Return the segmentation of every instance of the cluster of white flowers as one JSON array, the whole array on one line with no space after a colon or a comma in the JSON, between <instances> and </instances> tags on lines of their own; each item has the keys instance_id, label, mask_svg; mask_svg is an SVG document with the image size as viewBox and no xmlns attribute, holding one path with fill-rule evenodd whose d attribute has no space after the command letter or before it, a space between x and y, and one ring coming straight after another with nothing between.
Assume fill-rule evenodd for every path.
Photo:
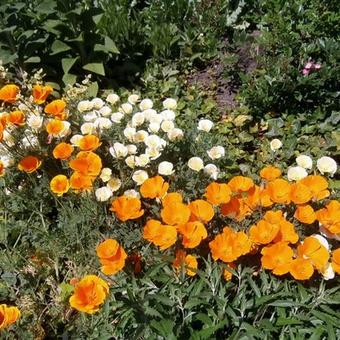
<instances>
[{"instance_id":1,"label":"cluster of white flowers","mask_svg":"<svg viewBox=\"0 0 340 340\"><path fill-rule=\"evenodd\" d=\"M297 166L293 166L288 168L287 176L289 181L296 181L300 180L308 175L308 171L313 169L313 161L311 157L307 155L299 155L296 159ZM337 169L337 164L333 158L327 156L323 156L317 160L316 165L317 168L322 175L327 174L332 176L336 173Z\"/></svg>"},{"instance_id":2,"label":"cluster of white flowers","mask_svg":"<svg viewBox=\"0 0 340 340\"><path fill-rule=\"evenodd\" d=\"M82 135L93 134L100 134L104 130L108 130L115 126L123 132L123 136L120 140L112 141L109 151L113 158L124 161L129 168L133 169L132 178L137 185L141 185L149 176L143 168L148 167L150 163L158 159L169 143L174 142L181 139L184 135L183 131L175 126L177 102L174 98L168 98L163 101L163 110L157 112L154 108L154 104L152 100L148 98L142 99L136 94L132 94L127 98L127 102L121 102L121 98L116 93L112 93L107 96L105 101L99 98L94 98L92 101L86 100L79 102L77 107L82 116L83 122L80 128ZM96 193L97 199L101 201L109 199L109 193L106 188L112 189L111 196L113 191L110 184L112 182L108 170L105 170L100 177L104 182L108 182L107 186L97 189ZM158 164L158 172L162 175L170 175L174 173L173 164L169 162L163 161ZM80 135L75 135L71 137L71 142L76 145L82 136ZM124 122L127 122L124 127L119 126ZM115 185L114 187L117 191L119 186Z\"/></svg>"}]
</instances>

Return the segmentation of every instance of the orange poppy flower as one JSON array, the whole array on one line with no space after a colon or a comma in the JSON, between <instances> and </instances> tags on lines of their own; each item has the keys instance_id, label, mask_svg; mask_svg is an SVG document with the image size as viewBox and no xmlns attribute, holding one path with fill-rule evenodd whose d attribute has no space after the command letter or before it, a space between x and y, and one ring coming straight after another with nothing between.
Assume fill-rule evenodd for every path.
<instances>
[{"instance_id":1,"label":"orange poppy flower","mask_svg":"<svg viewBox=\"0 0 340 340\"><path fill-rule=\"evenodd\" d=\"M0 143L3 139L3 133L5 129L5 123L4 123L0 121Z\"/></svg>"},{"instance_id":2,"label":"orange poppy flower","mask_svg":"<svg viewBox=\"0 0 340 340\"><path fill-rule=\"evenodd\" d=\"M47 86L35 85L33 88L33 97L34 103L38 104L39 105L45 102L50 93L54 92L53 91L53 89L51 86Z\"/></svg>"},{"instance_id":3,"label":"orange poppy flower","mask_svg":"<svg viewBox=\"0 0 340 340\"><path fill-rule=\"evenodd\" d=\"M45 113L52 115L57 118L62 120L66 118L66 113L65 111L66 107L66 103L65 101L61 99L57 99L46 105L44 109Z\"/></svg>"},{"instance_id":4,"label":"orange poppy flower","mask_svg":"<svg viewBox=\"0 0 340 340\"><path fill-rule=\"evenodd\" d=\"M196 258L192 255L186 255L185 251L180 249L176 251L176 257L173 262L172 265L178 272L183 266L186 270L186 274L190 276L192 276L196 275L196 272L192 269L196 270L198 266L198 263Z\"/></svg>"},{"instance_id":5,"label":"orange poppy flower","mask_svg":"<svg viewBox=\"0 0 340 340\"><path fill-rule=\"evenodd\" d=\"M20 90L19 87L13 84L7 84L0 89L0 101L2 101L8 103L13 103L16 101L17 97L18 94Z\"/></svg>"},{"instance_id":6,"label":"orange poppy flower","mask_svg":"<svg viewBox=\"0 0 340 340\"><path fill-rule=\"evenodd\" d=\"M212 256L215 261L220 259L224 262L233 262L241 256L246 254L250 251L251 247L251 242L247 236L244 232L234 232L230 227L225 227L222 233L216 235L215 239L209 243L210 251L211 249Z\"/></svg>"},{"instance_id":7,"label":"orange poppy flower","mask_svg":"<svg viewBox=\"0 0 340 340\"><path fill-rule=\"evenodd\" d=\"M230 201L231 197L231 190L229 186L226 184L213 182L208 185L206 189L205 196L206 197L208 202L214 205L219 205L223 203L227 203Z\"/></svg>"},{"instance_id":8,"label":"orange poppy flower","mask_svg":"<svg viewBox=\"0 0 340 340\"><path fill-rule=\"evenodd\" d=\"M314 272L314 270L313 266L310 260L302 258L297 258L292 261L290 265L290 269L289 271L292 276L297 280L305 280L310 279Z\"/></svg>"},{"instance_id":9,"label":"orange poppy flower","mask_svg":"<svg viewBox=\"0 0 340 340\"><path fill-rule=\"evenodd\" d=\"M102 144L97 136L93 135L86 135L80 139L77 146L82 150L85 151L93 151L95 150Z\"/></svg>"},{"instance_id":10,"label":"orange poppy flower","mask_svg":"<svg viewBox=\"0 0 340 340\"><path fill-rule=\"evenodd\" d=\"M176 201L171 201L170 203L165 205L163 209L161 211L161 215L163 222L169 225L179 225L187 223L189 220L191 212L188 206L182 203L180 203Z\"/></svg>"},{"instance_id":11,"label":"orange poppy flower","mask_svg":"<svg viewBox=\"0 0 340 340\"><path fill-rule=\"evenodd\" d=\"M324 208L317 211L316 214L317 219L324 228L328 231L333 234L339 234L340 232L340 202L336 201L337 200L332 200Z\"/></svg>"},{"instance_id":12,"label":"orange poppy flower","mask_svg":"<svg viewBox=\"0 0 340 340\"><path fill-rule=\"evenodd\" d=\"M279 225L280 227L279 231L273 241L274 242L285 242L294 244L298 241L299 237L297 233L296 232L294 225L285 219L284 218L280 221Z\"/></svg>"},{"instance_id":13,"label":"orange poppy flower","mask_svg":"<svg viewBox=\"0 0 340 340\"><path fill-rule=\"evenodd\" d=\"M110 210L114 212L119 220L123 221L124 222L128 220L140 218L144 213L144 211L145 210L141 209L141 201L137 198L129 196L120 196L113 201Z\"/></svg>"},{"instance_id":14,"label":"orange poppy flower","mask_svg":"<svg viewBox=\"0 0 340 340\"><path fill-rule=\"evenodd\" d=\"M4 164L0 159L0 177L4 176L5 172L5 169Z\"/></svg>"},{"instance_id":15,"label":"orange poppy flower","mask_svg":"<svg viewBox=\"0 0 340 340\"><path fill-rule=\"evenodd\" d=\"M19 309L16 307L12 306L8 306L5 304L1 304L0 307L0 330L1 330L7 327L16 322L19 318L21 314Z\"/></svg>"},{"instance_id":16,"label":"orange poppy flower","mask_svg":"<svg viewBox=\"0 0 340 340\"><path fill-rule=\"evenodd\" d=\"M338 274L340 274L340 248L338 248L334 250L332 254L332 260L331 264L334 271L335 272Z\"/></svg>"},{"instance_id":17,"label":"orange poppy flower","mask_svg":"<svg viewBox=\"0 0 340 340\"><path fill-rule=\"evenodd\" d=\"M264 214L263 219L272 224L280 224L283 218L284 220L283 213L281 210L275 210L277 211L271 210L269 210Z\"/></svg>"},{"instance_id":18,"label":"orange poppy flower","mask_svg":"<svg viewBox=\"0 0 340 340\"><path fill-rule=\"evenodd\" d=\"M7 116L7 121L12 124L17 126L21 126L25 124L25 116L23 112L18 110L10 112Z\"/></svg>"},{"instance_id":19,"label":"orange poppy flower","mask_svg":"<svg viewBox=\"0 0 340 340\"><path fill-rule=\"evenodd\" d=\"M228 263L227 266L228 267L223 270L223 276L226 281L230 281L232 278L233 274L230 270L230 269L234 269L236 268L236 264L234 263Z\"/></svg>"},{"instance_id":20,"label":"orange poppy flower","mask_svg":"<svg viewBox=\"0 0 340 340\"><path fill-rule=\"evenodd\" d=\"M249 234L251 241L257 244L267 244L273 241L280 229L280 226L277 224L271 224L264 220L260 220L257 224L252 226L249 231Z\"/></svg>"},{"instance_id":21,"label":"orange poppy flower","mask_svg":"<svg viewBox=\"0 0 340 340\"><path fill-rule=\"evenodd\" d=\"M165 195L162 199L162 205L165 206L170 204L174 202L181 203L182 203L183 199L181 194L177 192L173 192Z\"/></svg>"},{"instance_id":22,"label":"orange poppy flower","mask_svg":"<svg viewBox=\"0 0 340 340\"><path fill-rule=\"evenodd\" d=\"M85 175L84 175L76 171L76 172L73 173L70 178L70 188L77 192L80 191L88 191L92 189L93 183L93 179L95 178Z\"/></svg>"},{"instance_id":23,"label":"orange poppy flower","mask_svg":"<svg viewBox=\"0 0 340 340\"><path fill-rule=\"evenodd\" d=\"M272 166L268 166L264 168L260 171L260 177L268 181L272 181L281 176L281 171L279 168Z\"/></svg>"},{"instance_id":24,"label":"orange poppy flower","mask_svg":"<svg viewBox=\"0 0 340 340\"><path fill-rule=\"evenodd\" d=\"M18 169L27 173L31 173L35 171L40 167L41 163L41 162L37 157L33 156L27 156L21 160L18 164Z\"/></svg>"},{"instance_id":25,"label":"orange poppy flower","mask_svg":"<svg viewBox=\"0 0 340 340\"><path fill-rule=\"evenodd\" d=\"M98 176L100 174L102 166L102 162L100 157L96 154L91 151L81 151L77 154L75 159L70 161L69 165L73 170L82 174L82 175L94 177Z\"/></svg>"},{"instance_id":26,"label":"orange poppy flower","mask_svg":"<svg viewBox=\"0 0 340 340\"><path fill-rule=\"evenodd\" d=\"M242 192L246 192L250 190L254 185L254 183L252 179L248 177L240 176L234 176L228 183L228 185L233 192L238 192L238 193Z\"/></svg>"},{"instance_id":27,"label":"orange poppy flower","mask_svg":"<svg viewBox=\"0 0 340 340\"><path fill-rule=\"evenodd\" d=\"M53 178L50 183L50 188L53 193L57 194L57 196L61 196L65 193L67 193L70 187L70 184L68 178L64 175L58 175L54 177Z\"/></svg>"},{"instance_id":28,"label":"orange poppy flower","mask_svg":"<svg viewBox=\"0 0 340 340\"><path fill-rule=\"evenodd\" d=\"M184 247L189 248L194 248L199 245L201 241L207 237L207 231L203 223L202 223L198 221L193 221L195 222L189 222L178 227L178 231L182 234L183 238L182 243Z\"/></svg>"},{"instance_id":29,"label":"orange poppy flower","mask_svg":"<svg viewBox=\"0 0 340 340\"><path fill-rule=\"evenodd\" d=\"M167 193L167 191L169 187L169 183L165 182L163 178L160 176L155 176L144 181L140 188L140 192L143 198L148 198L152 199L157 198L163 198Z\"/></svg>"},{"instance_id":30,"label":"orange poppy flower","mask_svg":"<svg viewBox=\"0 0 340 340\"><path fill-rule=\"evenodd\" d=\"M309 189L312 193L313 200L320 200L329 196L330 192L326 189L328 188L328 184L327 180L323 177L319 175L310 175L300 180L300 184L301 183L308 187Z\"/></svg>"},{"instance_id":31,"label":"orange poppy flower","mask_svg":"<svg viewBox=\"0 0 340 340\"><path fill-rule=\"evenodd\" d=\"M207 223L213 218L214 214L214 210L210 203L207 202L203 200L196 200L192 202L188 206L191 212L191 215L190 220L193 221L200 221L203 223Z\"/></svg>"},{"instance_id":32,"label":"orange poppy flower","mask_svg":"<svg viewBox=\"0 0 340 340\"><path fill-rule=\"evenodd\" d=\"M292 184L291 187L290 195L291 201L295 203L296 204L304 204L311 200L313 195L311 190L306 186L300 182L295 182L297 183Z\"/></svg>"},{"instance_id":33,"label":"orange poppy flower","mask_svg":"<svg viewBox=\"0 0 340 340\"><path fill-rule=\"evenodd\" d=\"M49 135L55 136L59 136L65 129L65 125L64 122L57 119L52 119L47 123L45 128Z\"/></svg>"},{"instance_id":34,"label":"orange poppy flower","mask_svg":"<svg viewBox=\"0 0 340 340\"><path fill-rule=\"evenodd\" d=\"M97 256L98 256L102 265L101 271L106 275L113 275L115 274L124 268L127 255L124 249L119 244L116 240L112 239L107 239L98 245L96 249Z\"/></svg>"},{"instance_id":35,"label":"orange poppy flower","mask_svg":"<svg viewBox=\"0 0 340 340\"><path fill-rule=\"evenodd\" d=\"M75 308L76 310L90 314L97 312L102 304L103 304L109 293L109 287L106 281L100 278L95 275L87 275L76 284L73 294L69 300L71 307Z\"/></svg>"},{"instance_id":36,"label":"orange poppy flower","mask_svg":"<svg viewBox=\"0 0 340 340\"><path fill-rule=\"evenodd\" d=\"M273 202L277 203L286 204L290 203L290 190L291 188L290 183L283 179L276 179L268 183L267 190L270 197Z\"/></svg>"},{"instance_id":37,"label":"orange poppy flower","mask_svg":"<svg viewBox=\"0 0 340 340\"><path fill-rule=\"evenodd\" d=\"M265 188L261 188L260 191L259 195L260 205L263 207L269 207L273 205L274 203L271 199L267 189Z\"/></svg>"},{"instance_id":38,"label":"orange poppy flower","mask_svg":"<svg viewBox=\"0 0 340 340\"><path fill-rule=\"evenodd\" d=\"M327 249L321 244L319 240L314 237L310 236L311 237L306 237L304 241L297 248L297 252L298 256L305 259L309 259L315 268L322 271L326 268L329 257L329 253Z\"/></svg>"},{"instance_id":39,"label":"orange poppy flower","mask_svg":"<svg viewBox=\"0 0 340 340\"><path fill-rule=\"evenodd\" d=\"M68 159L71 155L74 149L72 145L64 142L62 142L55 146L55 147L52 152L55 159L59 159L64 160Z\"/></svg>"},{"instance_id":40,"label":"orange poppy flower","mask_svg":"<svg viewBox=\"0 0 340 340\"><path fill-rule=\"evenodd\" d=\"M252 212L248 205L247 205L245 200L241 197L237 196L235 196L231 198L231 199L228 203L224 204L221 205L221 211L222 215L223 215L236 220L240 222L241 221Z\"/></svg>"},{"instance_id":41,"label":"orange poppy flower","mask_svg":"<svg viewBox=\"0 0 340 340\"><path fill-rule=\"evenodd\" d=\"M294 217L299 221L302 223L309 224L311 224L315 222L316 218L316 214L313 208L309 205L299 205L295 211Z\"/></svg>"},{"instance_id":42,"label":"orange poppy flower","mask_svg":"<svg viewBox=\"0 0 340 340\"><path fill-rule=\"evenodd\" d=\"M294 253L292 249L288 246L286 242L279 242L267 247L262 248L261 253L262 254L261 261L262 267L266 269L272 270L275 275L283 275L289 272L291 264L293 260L293 255Z\"/></svg>"},{"instance_id":43,"label":"orange poppy flower","mask_svg":"<svg viewBox=\"0 0 340 340\"><path fill-rule=\"evenodd\" d=\"M143 238L156 245L160 247L160 251L166 249L173 245L177 240L177 230L175 226L167 225L162 225L160 221L155 220L151 219L145 224L143 231Z\"/></svg>"}]
</instances>

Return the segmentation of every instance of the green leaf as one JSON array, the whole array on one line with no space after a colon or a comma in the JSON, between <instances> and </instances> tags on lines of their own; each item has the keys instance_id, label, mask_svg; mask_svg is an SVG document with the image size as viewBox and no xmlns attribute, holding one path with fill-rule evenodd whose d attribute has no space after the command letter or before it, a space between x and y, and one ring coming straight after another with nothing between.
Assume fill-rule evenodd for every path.
<instances>
[{"instance_id":1,"label":"green leaf","mask_svg":"<svg viewBox=\"0 0 340 340\"><path fill-rule=\"evenodd\" d=\"M59 286L59 287L61 291L60 295L60 299L63 301L66 301L67 299L72 293L74 289L74 286L70 284L66 283L61 283Z\"/></svg>"},{"instance_id":2,"label":"green leaf","mask_svg":"<svg viewBox=\"0 0 340 340\"><path fill-rule=\"evenodd\" d=\"M40 63L41 61L40 57L36 56L32 56L34 57L31 57L26 60L25 59L25 63Z\"/></svg>"},{"instance_id":3,"label":"green leaf","mask_svg":"<svg viewBox=\"0 0 340 340\"><path fill-rule=\"evenodd\" d=\"M170 320L166 319L164 319L160 321L151 320L151 327L153 327L157 332L158 330L159 334L167 339L175 340L176 338L173 332L174 322Z\"/></svg>"},{"instance_id":4,"label":"green leaf","mask_svg":"<svg viewBox=\"0 0 340 340\"><path fill-rule=\"evenodd\" d=\"M61 60L62 66L64 73L65 74L69 73L69 71L75 63L77 61L78 57L74 57L76 58L64 58Z\"/></svg>"},{"instance_id":5,"label":"green leaf","mask_svg":"<svg viewBox=\"0 0 340 340\"><path fill-rule=\"evenodd\" d=\"M119 52L119 51L115 43L112 39L107 36L105 36L105 46L107 49L109 51L113 53L114 53L118 54Z\"/></svg>"},{"instance_id":6,"label":"green leaf","mask_svg":"<svg viewBox=\"0 0 340 340\"><path fill-rule=\"evenodd\" d=\"M87 93L87 96L92 97L96 97L99 89L98 83L96 82L92 82L89 86L86 93Z\"/></svg>"},{"instance_id":7,"label":"green leaf","mask_svg":"<svg viewBox=\"0 0 340 340\"><path fill-rule=\"evenodd\" d=\"M105 70L103 64L104 63L91 63L84 65L83 68L84 69L89 71L100 75L105 76Z\"/></svg>"},{"instance_id":8,"label":"green leaf","mask_svg":"<svg viewBox=\"0 0 340 340\"><path fill-rule=\"evenodd\" d=\"M51 47L52 53L49 54L53 55L67 51L71 49L71 47L63 42L59 40L55 40L52 45Z\"/></svg>"},{"instance_id":9,"label":"green leaf","mask_svg":"<svg viewBox=\"0 0 340 340\"><path fill-rule=\"evenodd\" d=\"M77 78L77 76L73 74L71 74L67 73L69 74L64 74L64 75L62 79L65 85L71 85L71 86L76 82Z\"/></svg>"}]
</instances>

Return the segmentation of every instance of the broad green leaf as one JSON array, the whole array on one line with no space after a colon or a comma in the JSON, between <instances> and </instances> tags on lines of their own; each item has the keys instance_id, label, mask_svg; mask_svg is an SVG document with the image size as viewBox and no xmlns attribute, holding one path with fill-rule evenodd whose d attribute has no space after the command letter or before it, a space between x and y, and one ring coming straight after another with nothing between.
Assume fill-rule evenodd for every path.
<instances>
[{"instance_id":1,"label":"broad green leaf","mask_svg":"<svg viewBox=\"0 0 340 340\"><path fill-rule=\"evenodd\" d=\"M33 56L31 57L26 60L25 59L25 63L40 63L41 61L40 57L36 56Z\"/></svg>"},{"instance_id":2,"label":"broad green leaf","mask_svg":"<svg viewBox=\"0 0 340 340\"><path fill-rule=\"evenodd\" d=\"M105 76L105 70L103 64L104 63L90 63L85 65L84 64L83 69L100 75Z\"/></svg>"},{"instance_id":3,"label":"broad green leaf","mask_svg":"<svg viewBox=\"0 0 340 340\"><path fill-rule=\"evenodd\" d=\"M69 74L64 74L63 78L62 79L65 85L71 85L72 87L73 83L74 85L77 79L77 76L73 74L71 74L67 73Z\"/></svg>"},{"instance_id":4,"label":"broad green leaf","mask_svg":"<svg viewBox=\"0 0 340 340\"><path fill-rule=\"evenodd\" d=\"M53 55L67 51L71 49L71 47L63 42L59 40L55 40L52 45L51 48L52 52L51 55Z\"/></svg>"},{"instance_id":5,"label":"broad green leaf","mask_svg":"<svg viewBox=\"0 0 340 340\"><path fill-rule=\"evenodd\" d=\"M62 66L64 73L65 74L69 73L70 70L77 60L79 58L77 57L73 58L64 58L61 60Z\"/></svg>"}]
</instances>

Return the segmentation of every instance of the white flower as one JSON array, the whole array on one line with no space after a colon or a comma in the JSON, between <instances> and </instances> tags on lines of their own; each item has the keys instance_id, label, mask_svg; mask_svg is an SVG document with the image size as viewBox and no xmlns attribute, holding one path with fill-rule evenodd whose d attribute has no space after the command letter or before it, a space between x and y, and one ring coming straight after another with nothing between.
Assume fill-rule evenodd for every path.
<instances>
[{"instance_id":1,"label":"white flower","mask_svg":"<svg viewBox=\"0 0 340 340\"><path fill-rule=\"evenodd\" d=\"M146 109L148 110L144 110L143 113L146 120L149 121L155 116L157 116L157 111L153 109Z\"/></svg>"},{"instance_id":2,"label":"white flower","mask_svg":"<svg viewBox=\"0 0 340 340\"><path fill-rule=\"evenodd\" d=\"M137 190L131 189L130 190L126 190L124 193L124 196L135 198L140 198L140 196L139 192L135 191Z\"/></svg>"},{"instance_id":3,"label":"white flower","mask_svg":"<svg viewBox=\"0 0 340 340\"><path fill-rule=\"evenodd\" d=\"M203 169L204 165L203 160L201 158L197 157L193 157L189 159L188 164L189 168L193 170L198 172Z\"/></svg>"},{"instance_id":4,"label":"white flower","mask_svg":"<svg viewBox=\"0 0 340 340\"><path fill-rule=\"evenodd\" d=\"M112 195L112 192L110 188L106 186L105 187L101 187L95 190L95 194L97 201L103 202L108 200Z\"/></svg>"},{"instance_id":5,"label":"white flower","mask_svg":"<svg viewBox=\"0 0 340 340\"><path fill-rule=\"evenodd\" d=\"M312 158L306 155L301 155L296 158L296 163L299 164L297 165L306 169L311 169L313 165L313 161Z\"/></svg>"},{"instance_id":6,"label":"white flower","mask_svg":"<svg viewBox=\"0 0 340 340\"><path fill-rule=\"evenodd\" d=\"M32 116L31 114L27 120L27 122L28 126L35 130L39 130L42 126L43 122L43 117L38 115L32 114Z\"/></svg>"},{"instance_id":7,"label":"white flower","mask_svg":"<svg viewBox=\"0 0 340 340\"><path fill-rule=\"evenodd\" d=\"M131 121L132 127L136 127L141 125L143 124L145 119L144 114L143 112L139 112L135 113L132 117L132 120Z\"/></svg>"},{"instance_id":8,"label":"white flower","mask_svg":"<svg viewBox=\"0 0 340 340\"><path fill-rule=\"evenodd\" d=\"M32 134L29 130L27 130L25 131L26 135L21 141L25 148L26 147L34 147L39 145L39 141L36 135ZM13 145L12 144L12 142L6 141L9 146L12 146L13 146L15 143L13 138ZM12 137L11 134L10 136ZM4 132L6 132L5 130Z\"/></svg>"},{"instance_id":9,"label":"white flower","mask_svg":"<svg viewBox=\"0 0 340 340\"><path fill-rule=\"evenodd\" d=\"M80 101L77 106L77 110L82 113L83 112L92 110L93 106L93 103L92 102L88 100L83 100L85 101Z\"/></svg>"},{"instance_id":10,"label":"white flower","mask_svg":"<svg viewBox=\"0 0 340 340\"><path fill-rule=\"evenodd\" d=\"M118 110L123 113L126 114L131 114L133 111L133 106L129 103L123 103L119 108Z\"/></svg>"},{"instance_id":11,"label":"white flower","mask_svg":"<svg viewBox=\"0 0 340 340\"><path fill-rule=\"evenodd\" d=\"M111 108L108 106L103 106L99 111L100 115L104 117L108 117L112 112Z\"/></svg>"},{"instance_id":12,"label":"white flower","mask_svg":"<svg viewBox=\"0 0 340 340\"><path fill-rule=\"evenodd\" d=\"M100 98L93 98L91 102L93 104L93 108L97 110L101 109L104 105L104 101Z\"/></svg>"},{"instance_id":13,"label":"white flower","mask_svg":"<svg viewBox=\"0 0 340 340\"><path fill-rule=\"evenodd\" d=\"M136 132L136 129L134 128L128 127L124 129L123 133L126 138L131 142L132 142L135 140L133 139Z\"/></svg>"},{"instance_id":14,"label":"white flower","mask_svg":"<svg viewBox=\"0 0 340 340\"><path fill-rule=\"evenodd\" d=\"M101 170L100 177L103 182L108 182L110 179L112 174L112 170L109 168L104 168Z\"/></svg>"},{"instance_id":15,"label":"white flower","mask_svg":"<svg viewBox=\"0 0 340 340\"><path fill-rule=\"evenodd\" d=\"M133 181L136 182L137 185L141 185L148 179L148 175L146 171L142 170L138 170L134 172L132 176Z\"/></svg>"},{"instance_id":16,"label":"white flower","mask_svg":"<svg viewBox=\"0 0 340 340\"><path fill-rule=\"evenodd\" d=\"M225 156L225 151L224 147L220 146L216 146L207 151L208 156L213 160L218 159Z\"/></svg>"},{"instance_id":17,"label":"white flower","mask_svg":"<svg viewBox=\"0 0 340 340\"><path fill-rule=\"evenodd\" d=\"M83 138L83 136L78 134L73 136L72 136L70 140L71 144L77 146L79 145L79 141Z\"/></svg>"},{"instance_id":18,"label":"white flower","mask_svg":"<svg viewBox=\"0 0 340 340\"><path fill-rule=\"evenodd\" d=\"M167 135L170 141L172 141L179 140L183 138L184 134L182 130L178 128L174 128L174 129L168 132Z\"/></svg>"},{"instance_id":19,"label":"white flower","mask_svg":"<svg viewBox=\"0 0 340 340\"><path fill-rule=\"evenodd\" d=\"M111 121L113 121L115 123L120 123L122 119L124 116L124 114L120 112L116 112L112 114L111 117Z\"/></svg>"},{"instance_id":20,"label":"white flower","mask_svg":"<svg viewBox=\"0 0 340 340\"><path fill-rule=\"evenodd\" d=\"M92 134L95 129L95 128L94 124L90 122L85 122L87 123L82 124L80 128L81 132L83 135L88 134Z\"/></svg>"},{"instance_id":21,"label":"white flower","mask_svg":"<svg viewBox=\"0 0 340 340\"><path fill-rule=\"evenodd\" d=\"M161 124L161 123L163 120L163 116L159 114L154 114L156 115L152 115L149 119L149 122L152 123L154 123Z\"/></svg>"},{"instance_id":22,"label":"white flower","mask_svg":"<svg viewBox=\"0 0 340 340\"><path fill-rule=\"evenodd\" d=\"M166 109L172 110L176 109L177 105L177 101L175 99L171 98L168 98L163 101L163 107Z\"/></svg>"},{"instance_id":23,"label":"white flower","mask_svg":"<svg viewBox=\"0 0 340 340\"><path fill-rule=\"evenodd\" d=\"M142 111L149 109L151 109L153 106L153 104L152 100L151 100L147 98L148 99L143 99L139 105L139 106Z\"/></svg>"},{"instance_id":24,"label":"white flower","mask_svg":"<svg viewBox=\"0 0 340 340\"><path fill-rule=\"evenodd\" d=\"M87 113L88 114L83 115L83 119L87 122L92 122L98 118L98 114L94 111L91 111Z\"/></svg>"},{"instance_id":25,"label":"white flower","mask_svg":"<svg viewBox=\"0 0 340 340\"><path fill-rule=\"evenodd\" d=\"M287 177L289 181L296 181L300 180L308 175L307 171L302 167L301 166L297 166L295 167L291 167L289 168L287 173Z\"/></svg>"},{"instance_id":26,"label":"white flower","mask_svg":"<svg viewBox=\"0 0 340 340\"><path fill-rule=\"evenodd\" d=\"M111 146L109 149L110 154L115 158L121 158L125 157L128 153L128 150L126 146L121 143L115 142L112 148Z\"/></svg>"},{"instance_id":27,"label":"white flower","mask_svg":"<svg viewBox=\"0 0 340 340\"><path fill-rule=\"evenodd\" d=\"M174 120L176 116L174 111L170 110L165 110L160 113L160 114L163 118L165 120Z\"/></svg>"},{"instance_id":28,"label":"white flower","mask_svg":"<svg viewBox=\"0 0 340 340\"><path fill-rule=\"evenodd\" d=\"M332 176L336 173L337 169L337 164L333 158L325 156L324 156L317 160L317 166L318 170L322 173L321 174L329 173L331 177Z\"/></svg>"},{"instance_id":29,"label":"white flower","mask_svg":"<svg viewBox=\"0 0 340 340\"><path fill-rule=\"evenodd\" d=\"M149 156L146 154L141 154L140 156L136 156L135 159L135 164L139 167L145 167L150 161Z\"/></svg>"},{"instance_id":30,"label":"white flower","mask_svg":"<svg viewBox=\"0 0 340 340\"><path fill-rule=\"evenodd\" d=\"M215 180L217 179L219 172L218 168L213 164L209 163L211 164L207 164L204 168L204 173L205 173L210 176L210 178L214 179Z\"/></svg>"},{"instance_id":31,"label":"white flower","mask_svg":"<svg viewBox=\"0 0 340 340\"><path fill-rule=\"evenodd\" d=\"M111 178L107 183L107 187L113 192L118 191L121 186L121 180L118 178Z\"/></svg>"},{"instance_id":32,"label":"white flower","mask_svg":"<svg viewBox=\"0 0 340 340\"><path fill-rule=\"evenodd\" d=\"M116 104L120 99L120 97L116 94L114 93L112 93L108 95L106 99L106 101L112 105Z\"/></svg>"},{"instance_id":33,"label":"white flower","mask_svg":"<svg viewBox=\"0 0 340 340\"><path fill-rule=\"evenodd\" d=\"M158 174L163 175L170 175L174 173L173 166L174 165L170 162L164 161L158 165Z\"/></svg>"},{"instance_id":34,"label":"white flower","mask_svg":"<svg viewBox=\"0 0 340 340\"><path fill-rule=\"evenodd\" d=\"M199 121L197 129L202 131L209 132L212 128L214 125L214 124L211 120L205 119L203 119Z\"/></svg>"},{"instance_id":35,"label":"white flower","mask_svg":"<svg viewBox=\"0 0 340 340\"><path fill-rule=\"evenodd\" d=\"M137 153L137 149L136 145L132 144L128 144L130 145L127 145L128 153L130 155L136 154Z\"/></svg>"},{"instance_id":36,"label":"white flower","mask_svg":"<svg viewBox=\"0 0 340 340\"><path fill-rule=\"evenodd\" d=\"M135 162L136 157L132 155L128 156L125 160L125 163L128 164L126 165L133 169L134 168L136 167L136 160Z\"/></svg>"},{"instance_id":37,"label":"white flower","mask_svg":"<svg viewBox=\"0 0 340 340\"><path fill-rule=\"evenodd\" d=\"M314 234L310 236L318 240L320 243L321 244L327 249L328 252L329 250L329 244L326 238L321 235L317 234Z\"/></svg>"},{"instance_id":38,"label":"white flower","mask_svg":"<svg viewBox=\"0 0 340 340\"><path fill-rule=\"evenodd\" d=\"M331 264L329 263L328 263L326 268L322 273L324 280L329 280L334 278L335 277L335 273Z\"/></svg>"},{"instance_id":39,"label":"white flower","mask_svg":"<svg viewBox=\"0 0 340 340\"><path fill-rule=\"evenodd\" d=\"M135 94L133 94L128 97L128 102L133 105L134 105L138 102L139 98L139 95Z\"/></svg>"},{"instance_id":40,"label":"white flower","mask_svg":"<svg viewBox=\"0 0 340 340\"><path fill-rule=\"evenodd\" d=\"M278 139L273 139L270 143L270 147L272 151L275 151L281 148L282 146L282 142Z\"/></svg>"},{"instance_id":41,"label":"white flower","mask_svg":"<svg viewBox=\"0 0 340 340\"><path fill-rule=\"evenodd\" d=\"M150 123L148 127L149 132L156 133L160 130L160 124L156 123Z\"/></svg>"},{"instance_id":42,"label":"white flower","mask_svg":"<svg viewBox=\"0 0 340 340\"><path fill-rule=\"evenodd\" d=\"M133 141L137 143L139 143L144 142L149 135L150 134L146 131L144 130L140 130L136 132L133 137Z\"/></svg>"},{"instance_id":43,"label":"white flower","mask_svg":"<svg viewBox=\"0 0 340 340\"><path fill-rule=\"evenodd\" d=\"M15 162L14 158L13 158L8 155L3 155L0 157L0 161L4 164L2 165L6 168L14 165L15 163Z\"/></svg>"},{"instance_id":44,"label":"white flower","mask_svg":"<svg viewBox=\"0 0 340 340\"><path fill-rule=\"evenodd\" d=\"M161 155L161 151L160 153L159 149L155 148L148 148L148 146L145 150L145 154L152 160L154 160L160 157Z\"/></svg>"},{"instance_id":45,"label":"white flower","mask_svg":"<svg viewBox=\"0 0 340 340\"><path fill-rule=\"evenodd\" d=\"M103 129L110 129L112 127L112 123L110 119L103 117L99 117L101 118L97 118L94 122L94 126L102 130Z\"/></svg>"},{"instance_id":46,"label":"white flower","mask_svg":"<svg viewBox=\"0 0 340 340\"><path fill-rule=\"evenodd\" d=\"M175 127L173 122L169 120L166 120L161 123L161 129L166 133L167 133L175 128Z\"/></svg>"},{"instance_id":47,"label":"white flower","mask_svg":"<svg viewBox=\"0 0 340 340\"><path fill-rule=\"evenodd\" d=\"M160 137L156 135L149 135L145 140L144 142L146 146L148 146L150 148L156 148L160 149L162 146L162 142Z\"/></svg>"}]
</instances>

